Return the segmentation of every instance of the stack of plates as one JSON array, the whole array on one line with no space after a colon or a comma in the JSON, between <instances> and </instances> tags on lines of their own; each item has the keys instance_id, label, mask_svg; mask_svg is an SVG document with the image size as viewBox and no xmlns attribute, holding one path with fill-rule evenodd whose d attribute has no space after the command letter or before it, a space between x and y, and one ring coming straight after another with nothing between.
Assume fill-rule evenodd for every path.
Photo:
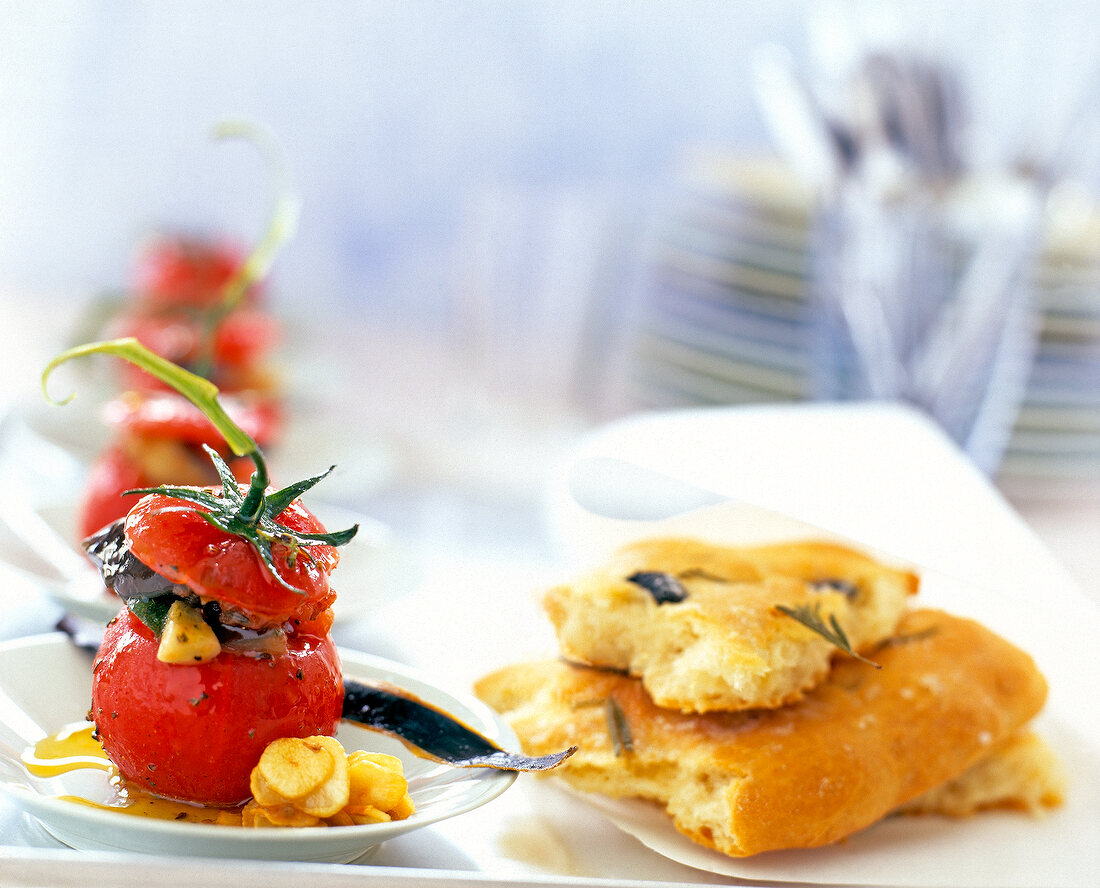
<instances>
[{"instance_id":1,"label":"stack of plates","mask_svg":"<svg viewBox=\"0 0 1100 888\"><path fill-rule=\"evenodd\" d=\"M719 159L701 159L694 167L657 237L653 259L644 283L640 311L630 351L630 397L647 406L672 406L688 403L738 403L801 399L811 396L807 298L810 271L809 222L810 193L779 165L767 162L722 163Z\"/></svg>"},{"instance_id":2,"label":"stack of plates","mask_svg":"<svg viewBox=\"0 0 1100 888\"><path fill-rule=\"evenodd\" d=\"M627 350L626 399L633 408L810 400L822 395L819 369L828 358L810 310L812 256L812 194L791 171L775 160L710 155L694 158L656 236ZM1030 495L1053 492L1063 484L1076 489L1084 482L1100 484L1100 218L1090 205L1068 207L1064 198L1054 196L1044 248L1032 274L1039 314L1040 336L1024 403L1011 436L997 480Z\"/></svg>"},{"instance_id":3,"label":"stack of plates","mask_svg":"<svg viewBox=\"0 0 1100 888\"><path fill-rule=\"evenodd\" d=\"M1046 249L1035 270L1034 279L1040 310L1040 338L1025 402L1018 417L1002 469L1004 478L1064 481L1068 484L1100 481L1100 221L1092 215L1072 225L1052 225Z\"/></svg>"}]
</instances>

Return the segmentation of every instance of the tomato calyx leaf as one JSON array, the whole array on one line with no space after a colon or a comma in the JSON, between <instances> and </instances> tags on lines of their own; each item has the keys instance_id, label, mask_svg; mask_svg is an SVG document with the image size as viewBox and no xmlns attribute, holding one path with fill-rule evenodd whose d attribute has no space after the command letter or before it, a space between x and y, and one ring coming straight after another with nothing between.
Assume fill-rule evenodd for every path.
<instances>
[{"instance_id":1,"label":"tomato calyx leaf","mask_svg":"<svg viewBox=\"0 0 1100 888\"><path fill-rule=\"evenodd\" d=\"M289 505L331 473L334 467L330 467L328 471L267 494L256 485L260 472L254 474L247 493L243 493L224 460L209 446L203 445L214 464L222 483L221 494L207 488L172 485L135 489L127 493L145 494L158 493L202 507L193 510L204 520L226 533L242 538L252 546L274 579L285 588L298 594L306 593L285 580L278 571L273 545L284 546L283 559L292 568L300 554L312 558L309 547L319 545L339 546L348 543L358 532L358 524L337 532L309 533L289 528L274 521ZM253 505L253 494L259 490L258 505Z\"/></svg>"}]
</instances>

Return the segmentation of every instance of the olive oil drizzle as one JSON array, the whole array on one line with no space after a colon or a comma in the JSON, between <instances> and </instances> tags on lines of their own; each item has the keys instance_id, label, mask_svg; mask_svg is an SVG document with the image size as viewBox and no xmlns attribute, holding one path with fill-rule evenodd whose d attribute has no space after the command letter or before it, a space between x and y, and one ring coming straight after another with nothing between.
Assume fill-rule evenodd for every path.
<instances>
[{"instance_id":1,"label":"olive oil drizzle","mask_svg":"<svg viewBox=\"0 0 1100 888\"><path fill-rule=\"evenodd\" d=\"M116 767L108 758L94 735L94 724L78 722L63 727L60 731L41 739L23 753L22 762L30 773L39 777L56 777L76 770L91 769L103 771L108 775L108 787L103 799L98 801L81 796L68 794L58 796L61 800L116 813L164 820L223 825L241 825L240 808L222 808L206 807L158 797L130 785L119 775Z\"/></svg>"},{"instance_id":2,"label":"olive oil drizzle","mask_svg":"<svg viewBox=\"0 0 1100 888\"><path fill-rule=\"evenodd\" d=\"M56 733L40 739L34 746L26 749L20 759L29 772L38 777L53 777L77 769L92 768L114 773L116 769L107 757L94 735L94 726L86 722L78 722L66 726Z\"/></svg>"}]
</instances>

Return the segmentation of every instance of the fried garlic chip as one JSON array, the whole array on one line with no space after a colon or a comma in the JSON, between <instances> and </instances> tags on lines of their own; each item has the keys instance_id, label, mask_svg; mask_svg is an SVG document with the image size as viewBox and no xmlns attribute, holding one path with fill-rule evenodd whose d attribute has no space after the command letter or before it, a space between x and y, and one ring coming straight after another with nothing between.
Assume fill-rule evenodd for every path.
<instances>
[{"instance_id":1,"label":"fried garlic chip","mask_svg":"<svg viewBox=\"0 0 1100 888\"><path fill-rule=\"evenodd\" d=\"M284 800L299 799L312 793L328 781L335 771L337 757L345 761L342 746L334 757L333 748L326 742L333 739L325 737L280 738L267 745L253 773L252 788L254 797L261 796L280 797ZM270 803L262 800L262 804L274 804L274 797Z\"/></svg>"},{"instance_id":2,"label":"fried garlic chip","mask_svg":"<svg viewBox=\"0 0 1100 888\"><path fill-rule=\"evenodd\" d=\"M306 814L321 818L331 817L344 808L349 802L350 786L347 759L342 746L335 738L325 737L311 738L320 741L329 752L333 762L333 769L329 777L306 796L294 801L295 807Z\"/></svg>"},{"instance_id":3,"label":"fried garlic chip","mask_svg":"<svg viewBox=\"0 0 1100 888\"><path fill-rule=\"evenodd\" d=\"M313 736L304 738L284 738L274 741L265 748L250 780L253 798L242 811L241 822L245 827L299 827L352 825L405 819L415 811L401 760L386 754L357 751L348 755L335 737Z\"/></svg>"}]
</instances>

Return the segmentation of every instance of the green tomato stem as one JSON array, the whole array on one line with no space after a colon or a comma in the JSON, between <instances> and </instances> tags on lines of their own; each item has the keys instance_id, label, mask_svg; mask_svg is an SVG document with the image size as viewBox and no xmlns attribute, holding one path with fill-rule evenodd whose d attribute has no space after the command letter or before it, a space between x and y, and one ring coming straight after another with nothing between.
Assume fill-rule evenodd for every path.
<instances>
[{"instance_id":1,"label":"green tomato stem","mask_svg":"<svg viewBox=\"0 0 1100 888\"><path fill-rule=\"evenodd\" d=\"M206 313L203 322L202 348L196 368L202 373L209 374L213 366L215 333L222 322L240 303L250 288L267 276L280 249L294 234L300 212L300 202L291 188L286 157L276 140L264 130L242 121L224 121L215 128L214 137L219 139L236 137L248 139L266 156L275 198L266 230L248 258L241 264L224 287L221 300Z\"/></svg>"},{"instance_id":2,"label":"green tomato stem","mask_svg":"<svg viewBox=\"0 0 1100 888\"><path fill-rule=\"evenodd\" d=\"M239 518L247 524L255 526L259 523L265 511L266 504L265 495L269 481L265 464L258 450L250 454L256 466L256 470L252 475L248 492L240 506L237 513Z\"/></svg>"},{"instance_id":3,"label":"green tomato stem","mask_svg":"<svg viewBox=\"0 0 1100 888\"><path fill-rule=\"evenodd\" d=\"M216 316L219 320L242 300L248 289L267 275L280 248L295 232L300 211L300 202L291 189L286 157L273 137L265 131L253 125L238 121L224 121L215 128L214 138L246 138L253 142L266 157L271 175L275 201L265 233L249 257L239 268L227 284Z\"/></svg>"},{"instance_id":4,"label":"green tomato stem","mask_svg":"<svg viewBox=\"0 0 1100 888\"><path fill-rule=\"evenodd\" d=\"M256 465L266 488L267 472L262 454L256 442L231 419L218 400L219 390L212 382L173 363L149 350L134 337L85 344L68 349L52 359L43 372L41 379L42 390L48 402L55 404L66 404L75 397L75 392L59 403L50 397L47 385L49 376L61 364L75 358L98 353L109 354L125 359L170 386L190 401L210 420L225 439L233 453L239 456L249 456Z\"/></svg>"}]
</instances>

